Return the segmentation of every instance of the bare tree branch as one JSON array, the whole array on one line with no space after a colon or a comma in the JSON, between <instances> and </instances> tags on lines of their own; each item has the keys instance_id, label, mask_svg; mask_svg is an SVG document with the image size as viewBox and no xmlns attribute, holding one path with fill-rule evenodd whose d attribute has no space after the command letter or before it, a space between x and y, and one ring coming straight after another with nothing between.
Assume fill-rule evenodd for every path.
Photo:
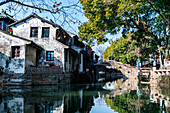
<instances>
[{"instance_id":1,"label":"bare tree branch","mask_svg":"<svg viewBox=\"0 0 170 113\"><path fill-rule=\"evenodd\" d=\"M11 14L11 16L18 17L21 19L21 16L19 13L23 12L22 16L27 15L25 14L31 12L38 13L47 12L48 14L52 14L50 15L49 15L43 18L48 18L49 20L51 16L54 21L55 23L57 22L62 23L58 25L65 26L69 27L69 28L73 29L72 25L77 23L77 24L81 23L81 20L77 18L77 15L75 14L79 13L83 14L83 10L81 6L80 7L80 2L79 0L72 2L67 2L67 4L62 4L62 2L59 2L51 0L38 0L40 1L32 0L3 0L1 1L0 2L0 6L3 6L4 8L4 10L9 11ZM32 9L32 11L28 11L31 9ZM75 28L74 31L76 31ZM68 21L71 20L73 21ZM18 16L19 14L20 16Z\"/></svg>"},{"instance_id":2,"label":"bare tree branch","mask_svg":"<svg viewBox=\"0 0 170 113\"><path fill-rule=\"evenodd\" d=\"M152 9L153 10L159 14L162 19L162 21L163 21L168 24L169 28L170 27L170 23L166 17L158 10L155 9L152 2L149 0L146 1L150 4L150 5Z\"/></svg>"}]
</instances>

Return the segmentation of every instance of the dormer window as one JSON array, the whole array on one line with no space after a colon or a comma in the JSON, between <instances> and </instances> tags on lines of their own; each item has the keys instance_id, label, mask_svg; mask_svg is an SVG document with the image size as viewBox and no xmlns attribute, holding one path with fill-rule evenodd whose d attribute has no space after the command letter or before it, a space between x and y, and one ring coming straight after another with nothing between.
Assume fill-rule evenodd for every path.
<instances>
[{"instance_id":1,"label":"dormer window","mask_svg":"<svg viewBox=\"0 0 170 113\"><path fill-rule=\"evenodd\" d=\"M31 27L31 33L30 37L38 37L38 27Z\"/></svg>"},{"instance_id":2,"label":"dormer window","mask_svg":"<svg viewBox=\"0 0 170 113\"><path fill-rule=\"evenodd\" d=\"M49 36L49 27L43 27L42 30L42 38L48 38Z\"/></svg>"}]
</instances>

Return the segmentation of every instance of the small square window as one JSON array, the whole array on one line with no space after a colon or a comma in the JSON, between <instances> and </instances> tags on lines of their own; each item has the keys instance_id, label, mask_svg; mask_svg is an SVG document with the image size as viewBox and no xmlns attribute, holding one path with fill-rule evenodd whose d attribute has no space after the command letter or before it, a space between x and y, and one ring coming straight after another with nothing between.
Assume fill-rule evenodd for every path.
<instances>
[{"instance_id":1,"label":"small square window","mask_svg":"<svg viewBox=\"0 0 170 113\"><path fill-rule=\"evenodd\" d=\"M46 54L46 60L49 61L54 61L54 51L47 51Z\"/></svg>"},{"instance_id":2,"label":"small square window","mask_svg":"<svg viewBox=\"0 0 170 113\"><path fill-rule=\"evenodd\" d=\"M38 37L38 27L31 27L31 33L30 37Z\"/></svg>"},{"instance_id":3,"label":"small square window","mask_svg":"<svg viewBox=\"0 0 170 113\"><path fill-rule=\"evenodd\" d=\"M49 27L43 27L42 30L42 37L44 38L48 38L49 36Z\"/></svg>"},{"instance_id":4,"label":"small square window","mask_svg":"<svg viewBox=\"0 0 170 113\"><path fill-rule=\"evenodd\" d=\"M20 57L20 46L12 46L12 58L16 58Z\"/></svg>"}]
</instances>

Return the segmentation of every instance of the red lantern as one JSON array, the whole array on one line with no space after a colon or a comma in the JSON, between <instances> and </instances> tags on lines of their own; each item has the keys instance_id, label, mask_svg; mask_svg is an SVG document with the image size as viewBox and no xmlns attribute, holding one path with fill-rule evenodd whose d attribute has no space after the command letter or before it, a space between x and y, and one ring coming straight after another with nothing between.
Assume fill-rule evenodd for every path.
<instances>
[{"instance_id":1,"label":"red lantern","mask_svg":"<svg viewBox=\"0 0 170 113\"><path fill-rule=\"evenodd\" d=\"M13 32L13 31L10 27L9 32L11 35Z\"/></svg>"}]
</instances>

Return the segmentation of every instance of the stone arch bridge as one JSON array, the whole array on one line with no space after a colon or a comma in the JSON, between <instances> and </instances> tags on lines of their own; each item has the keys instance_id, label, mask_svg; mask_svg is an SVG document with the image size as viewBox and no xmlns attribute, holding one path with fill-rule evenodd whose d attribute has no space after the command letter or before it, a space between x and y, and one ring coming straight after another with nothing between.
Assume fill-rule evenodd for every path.
<instances>
[{"instance_id":1,"label":"stone arch bridge","mask_svg":"<svg viewBox=\"0 0 170 113\"><path fill-rule=\"evenodd\" d=\"M120 62L118 62L114 60L107 60L106 62L110 63L114 68L118 70L129 79L133 79L134 81L138 81L138 71L137 67L133 66L130 66L130 64L124 64Z\"/></svg>"}]
</instances>

